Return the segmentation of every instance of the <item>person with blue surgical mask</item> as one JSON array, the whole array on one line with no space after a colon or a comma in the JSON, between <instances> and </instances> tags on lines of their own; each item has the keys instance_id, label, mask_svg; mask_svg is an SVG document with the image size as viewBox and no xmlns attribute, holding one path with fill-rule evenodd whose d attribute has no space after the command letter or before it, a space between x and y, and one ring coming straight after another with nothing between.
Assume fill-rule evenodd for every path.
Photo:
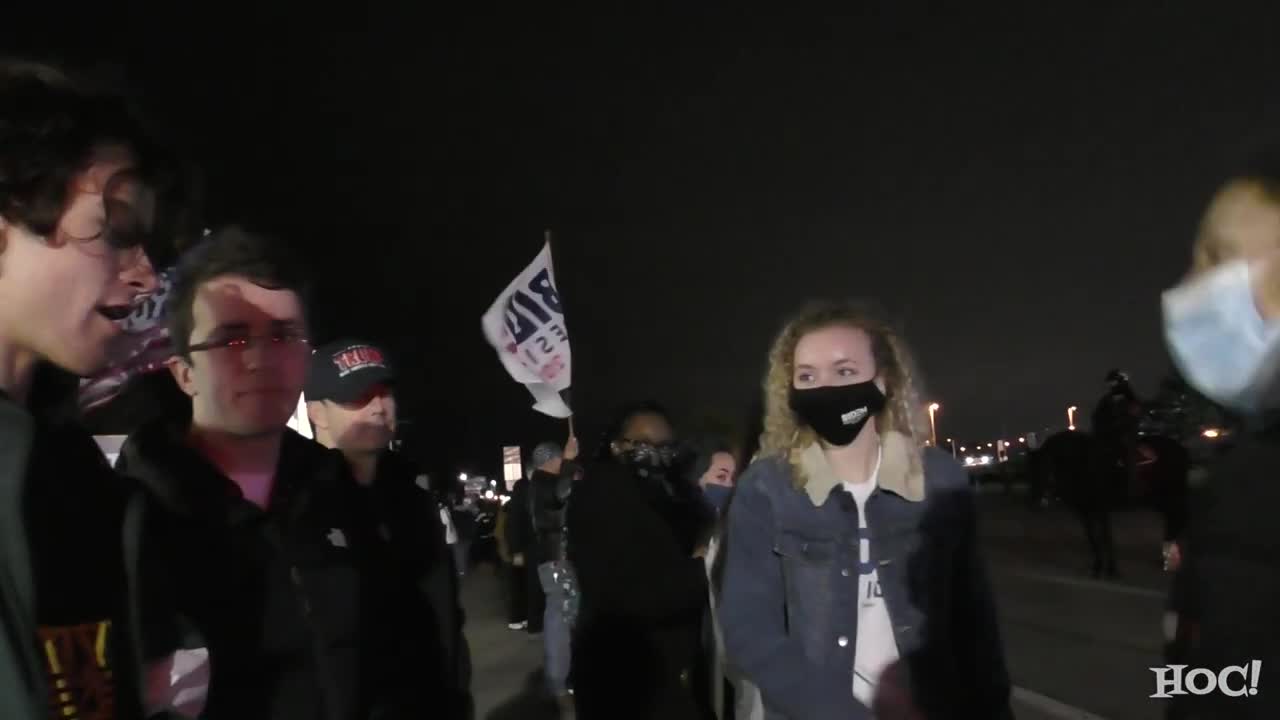
<instances>
[{"instance_id":1,"label":"person with blue surgical mask","mask_svg":"<svg viewBox=\"0 0 1280 720\"><path fill-rule=\"evenodd\" d=\"M1280 195L1271 196L1262 182L1242 180L1227 184L1210 207L1200 242L1209 246L1197 251L1191 276L1178 286L1165 292L1162 300L1166 337L1173 359L1189 383L1208 398L1244 416L1254 415L1280 406L1277 372L1280 368L1280 304L1275 284L1280 243ZM1268 245L1268 238L1278 245Z\"/></svg>"},{"instance_id":2,"label":"person with blue surgical mask","mask_svg":"<svg viewBox=\"0 0 1280 720\"><path fill-rule=\"evenodd\" d=\"M708 675L712 680L710 691L713 712L716 720L763 720L764 711L759 690L729 664L724 647L723 634L716 608L723 578L726 517L736 484L738 461L733 448L722 439L709 437L694 445L698 448L689 469L691 479L700 488L704 501L715 513L717 520L705 542L705 554L703 558L707 570L709 593L708 617L703 627L711 636L703 638L709 650L707 657L709 664Z\"/></svg>"},{"instance_id":3,"label":"person with blue surgical mask","mask_svg":"<svg viewBox=\"0 0 1280 720\"><path fill-rule=\"evenodd\" d=\"M1191 522L1173 564L1179 565L1173 602L1173 636L1188 638L1186 656L1178 661L1214 672L1260 660L1264 668L1280 666L1280 534L1275 528L1274 513L1280 502L1280 383L1280 152L1271 152L1224 184L1207 209L1194 247L1192 269L1185 280L1162 295L1164 330L1171 355L1188 383L1211 400L1240 415L1245 424L1232 446L1209 467L1208 481L1191 508ZM1221 694L1176 697L1169 709L1171 718L1280 718L1280 693L1259 683L1258 692L1243 702L1233 697L1243 685L1238 681Z\"/></svg>"},{"instance_id":4,"label":"person with blue surgical mask","mask_svg":"<svg viewBox=\"0 0 1280 720\"><path fill-rule=\"evenodd\" d=\"M732 495L737 466L737 461L732 451L724 447L709 453L705 453L698 460L697 469L702 471L697 479L697 483L709 505L716 511L717 516L722 516Z\"/></svg>"}]
</instances>

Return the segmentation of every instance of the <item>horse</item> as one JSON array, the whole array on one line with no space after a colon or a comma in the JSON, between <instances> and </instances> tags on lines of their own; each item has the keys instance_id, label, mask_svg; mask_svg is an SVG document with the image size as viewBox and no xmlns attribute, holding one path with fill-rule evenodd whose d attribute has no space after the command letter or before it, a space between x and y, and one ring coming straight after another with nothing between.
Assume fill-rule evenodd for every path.
<instances>
[{"instance_id":1,"label":"horse","mask_svg":"<svg viewBox=\"0 0 1280 720\"><path fill-rule=\"evenodd\" d=\"M1087 432L1068 430L1051 435L1032 456L1032 502L1058 498L1076 515L1084 530L1092 558L1093 577L1118 575L1110 513L1119 509L1144 509L1156 511L1162 515L1164 540L1170 543L1181 534L1187 522L1187 482L1191 463L1189 453L1176 439L1162 435L1141 435L1136 443L1133 473L1126 472L1122 458L1123 451Z\"/></svg>"}]
</instances>

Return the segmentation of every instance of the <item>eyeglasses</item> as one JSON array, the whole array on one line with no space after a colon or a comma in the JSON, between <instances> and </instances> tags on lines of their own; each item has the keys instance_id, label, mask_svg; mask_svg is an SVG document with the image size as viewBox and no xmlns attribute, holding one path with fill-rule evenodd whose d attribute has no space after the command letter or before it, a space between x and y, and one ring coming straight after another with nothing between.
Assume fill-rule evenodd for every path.
<instances>
[{"instance_id":1,"label":"eyeglasses","mask_svg":"<svg viewBox=\"0 0 1280 720\"><path fill-rule=\"evenodd\" d=\"M236 335L194 344L188 348L188 352L206 352L224 350L239 353L247 350L252 346L264 344L270 349L299 349L309 346L310 340L301 332L297 330L280 330L264 336Z\"/></svg>"}]
</instances>

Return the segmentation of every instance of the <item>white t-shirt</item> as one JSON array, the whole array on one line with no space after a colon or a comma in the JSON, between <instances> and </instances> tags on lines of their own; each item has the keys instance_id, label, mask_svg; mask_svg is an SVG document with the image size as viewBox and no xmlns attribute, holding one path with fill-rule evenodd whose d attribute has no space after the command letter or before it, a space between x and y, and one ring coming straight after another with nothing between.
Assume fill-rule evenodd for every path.
<instances>
[{"instance_id":1,"label":"white t-shirt","mask_svg":"<svg viewBox=\"0 0 1280 720\"><path fill-rule=\"evenodd\" d=\"M880 463L878 459L876 468L867 482L856 484L844 483L844 487L853 495L857 505L860 526L859 571L859 602L852 689L854 697L867 707L871 706L880 676L886 667L899 658L899 653L890 618L882 595L876 567L871 561L870 540L868 536L865 506L867 499L876 488Z\"/></svg>"}]
</instances>

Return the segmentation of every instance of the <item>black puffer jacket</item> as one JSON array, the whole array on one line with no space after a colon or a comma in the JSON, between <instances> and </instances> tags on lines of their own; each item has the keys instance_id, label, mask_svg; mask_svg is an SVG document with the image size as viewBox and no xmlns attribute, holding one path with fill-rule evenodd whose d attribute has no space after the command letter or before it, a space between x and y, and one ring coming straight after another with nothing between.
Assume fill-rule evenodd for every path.
<instances>
[{"instance_id":1,"label":"black puffer jacket","mask_svg":"<svg viewBox=\"0 0 1280 720\"><path fill-rule=\"evenodd\" d=\"M712 518L701 498L674 471L669 479L639 476L631 469L610 462L586 467L584 479L575 486L567 509L568 559L575 569L581 591L581 611L574 637L573 668L577 709L579 718L690 720L706 718L710 700L698 671L706 665L702 654L702 623L709 596L704 561L694 557L697 541Z\"/></svg>"},{"instance_id":2,"label":"black puffer jacket","mask_svg":"<svg viewBox=\"0 0 1280 720\"><path fill-rule=\"evenodd\" d=\"M423 717L415 675L423 663L412 654L423 631L409 611L410 590L396 585L387 547L355 508L354 486L342 457L292 432L285 432L273 495L266 512L245 500L236 486L184 442L184 430L158 424L143 428L128 439L120 457L119 469L143 482L148 491L141 515L154 550L143 557L142 612L153 656L176 646L207 646L212 672L205 717L217 720L354 720Z\"/></svg>"},{"instance_id":3,"label":"black puffer jacket","mask_svg":"<svg viewBox=\"0 0 1280 720\"><path fill-rule=\"evenodd\" d=\"M135 603L125 588L134 574L143 539L140 529L126 521L126 505L136 489L113 473L90 435L78 426L36 417L0 392L0 718L7 720L44 720L61 709L53 706L47 662L38 644L42 610L67 602L78 583L91 583L83 595L116 608L110 617L109 662L116 717L125 719L142 717L141 658ZM83 686L59 691L62 701L79 702ZM41 547L54 552L42 556Z\"/></svg>"},{"instance_id":4,"label":"black puffer jacket","mask_svg":"<svg viewBox=\"0 0 1280 720\"><path fill-rule=\"evenodd\" d=\"M1216 673L1229 666L1244 666L1248 673L1251 661L1261 661L1262 669L1255 696L1230 697L1219 691L1202 697L1180 696L1174 702L1186 717L1219 720L1280 718L1280 687L1266 669L1280 666L1280 619L1275 612L1280 603L1280 532L1276 528L1274 509L1280 501L1280 423L1271 418L1254 431L1248 433L1210 467L1208 482L1193 501L1185 542L1184 560L1175 589L1175 606L1184 621L1196 626L1185 662L1192 668L1208 668ZM1247 678L1233 673L1228 680L1230 691L1239 692Z\"/></svg>"},{"instance_id":5,"label":"black puffer jacket","mask_svg":"<svg viewBox=\"0 0 1280 720\"><path fill-rule=\"evenodd\" d=\"M403 579L417 586L422 602L414 609L417 614L428 619L429 646L423 657L431 664L419 681L422 694L432 698L433 716L442 720L466 720L474 715L470 688L471 666L469 648L463 633L464 615L459 600L459 583L454 558L446 542L445 529L440 513L440 505L427 486L426 477L403 455L388 450L379 456L375 478L371 486L360 490L369 519L389 542L398 572Z\"/></svg>"}]
</instances>

